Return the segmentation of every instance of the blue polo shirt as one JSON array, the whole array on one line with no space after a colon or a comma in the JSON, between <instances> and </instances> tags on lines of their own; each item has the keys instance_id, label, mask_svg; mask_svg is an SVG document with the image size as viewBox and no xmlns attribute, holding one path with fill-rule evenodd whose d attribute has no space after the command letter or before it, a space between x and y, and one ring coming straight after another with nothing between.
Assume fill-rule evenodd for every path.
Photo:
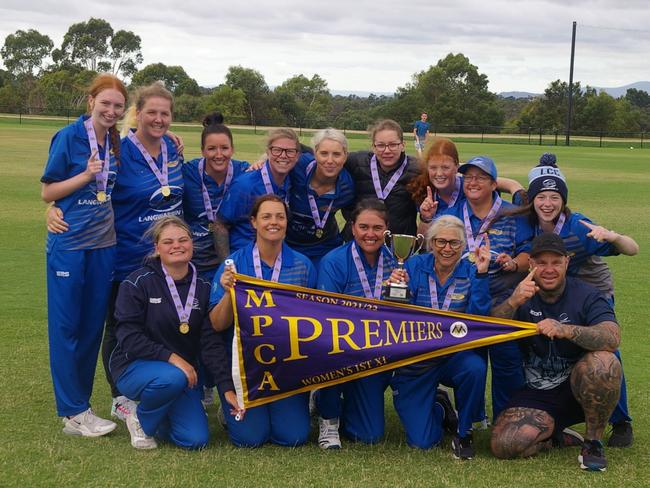
<instances>
[{"instance_id":1,"label":"blue polo shirt","mask_svg":"<svg viewBox=\"0 0 650 488\"><path fill-rule=\"evenodd\" d=\"M420 120L419 120L414 123L414 127L417 135L420 138L424 138L429 130L430 126L430 122L424 122Z\"/></svg>"},{"instance_id":2,"label":"blue polo shirt","mask_svg":"<svg viewBox=\"0 0 650 488\"><path fill-rule=\"evenodd\" d=\"M164 197L161 192L161 185L137 147L127 137L121 140L121 161L119 174L114 188L112 201L115 214L115 227L117 238L115 280L122 281L129 274L143 265L144 258L153 251L153 243L144 237L145 232L156 221L165 216L174 216L183 217L182 205L183 193L182 159L178 156L174 143L165 135L163 139L167 146L168 156L168 182L171 192L170 197ZM162 167L162 153L155 160L160 171Z\"/></svg>"},{"instance_id":3,"label":"blue polo shirt","mask_svg":"<svg viewBox=\"0 0 650 488\"><path fill-rule=\"evenodd\" d=\"M507 298L518 282L519 274L502 272L500 266L494 259L498 254L503 253L513 257L523 252L529 252L532 238L531 228L524 217L502 216L502 212L516 208L511 203L503 201L498 215L492 222L487 231L492 257L488 270L490 282L490 291L494 304L500 303ZM466 207L475 239L483 221L474 214L469 203L467 201L448 209L443 214L455 216L464 222L464 208ZM496 191L493 193L493 202L497 197ZM466 246L465 252L473 251Z\"/></svg>"},{"instance_id":4,"label":"blue polo shirt","mask_svg":"<svg viewBox=\"0 0 650 488\"><path fill-rule=\"evenodd\" d=\"M477 275L476 267L466 259L461 259L444 285L440 284L434 270L434 256L431 252L410 257L404 264L409 277L408 287L411 293L411 303L420 306L442 309L447 294L450 286L454 285L449 311L488 316L490 312L491 302L487 275ZM429 280L430 276L435 280L437 291L437 303L431 303Z\"/></svg>"},{"instance_id":5,"label":"blue polo shirt","mask_svg":"<svg viewBox=\"0 0 650 488\"><path fill-rule=\"evenodd\" d=\"M54 203L60 208L69 227L68 231L60 234L48 233L46 247L47 253L56 250L78 250L103 248L115 245L116 239L113 223L114 217L111 200L118 167L111 150L107 187L107 201L102 203L96 199L97 188L94 180ZM90 116L84 114L74 122L60 130L53 136L50 146L48 159L41 179L41 183L53 183L63 181L84 172L91 154L91 150L84 123ZM99 154L96 156L103 161L106 149L100 144L105 141L98 141Z\"/></svg>"},{"instance_id":6,"label":"blue polo shirt","mask_svg":"<svg viewBox=\"0 0 650 488\"><path fill-rule=\"evenodd\" d=\"M315 288L316 282L316 271L309 259L303 255L291 249L287 244L283 242L282 251L282 263L278 280L279 283ZM237 273L254 277L256 276L254 267L253 254L254 241L231 254L228 258L233 260ZM215 274L210 295L210 306L213 307L221 301L225 292L220 283L220 278L224 271L224 264L222 263ZM273 268L261 260L262 272L262 279L271 280Z\"/></svg>"},{"instance_id":7,"label":"blue polo shirt","mask_svg":"<svg viewBox=\"0 0 650 488\"><path fill-rule=\"evenodd\" d=\"M213 178L204 171L203 175L199 175L199 163L202 158L198 158L183 164L182 171L185 188L183 196L183 208L184 218L192 230L194 250L192 259L200 273L216 269L219 263L214 247L213 236L209 228L209 222L203 198L201 180L205 185L209 196L213 211L218 208L224 197L224 184L219 185ZM242 175L249 166L249 162L231 160L233 168L233 177L231 185Z\"/></svg>"},{"instance_id":8,"label":"blue polo shirt","mask_svg":"<svg viewBox=\"0 0 650 488\"><path fill-rule=\"evenodd\" d=\"M250 222L250 213L257 198L267 194L261 171L252 171L242 175L232 185L229 192L225 195L218 215L220 220L229 226L230 250L235 251L255 240L255 231ZM274 193L288 202L291 183L289 175L285 179L282 186L277 186L271 174L268 159L265 163ZM300 160L310 160L314 157L308 153L302 153Z\"/></svg>"},{"instance_id":9,"label":"blue polo shirt","mask_svg":"<svg viewBox=\"0 0 650 488\"><path fill-rule=\"evenodd\" d=\"M331 251L322 258L320 262L317 285L318 289L361 297L366 297L351 252L351 247L355 241L351 241ZM380 251L384 257L382 280L388 280L396 263L390 252L383 245ZM359 254L371 288L373 292L378 269L377 264L370 266L359 248Z\"/></svg>"},{"instance_id":10,"label":"blue polo shirt","mask_svg":"<svg viewBox=\"0 0 650 488\"><path fill-rule=\"evenodd\" d=\"M319 258L343 243L335 215L338 210L352 204L355 198L354 183L348 171L344 169L339 173L334 190L330 192L319 196L310 186L310 182L316 168L315 162L309 170L310 161L302 158L290 173L291 182L290 201L291 216L287 230L287 243L294 249L314 260ZM331 204L331 209L321 237L316 236L316 226L312 215L308 197L309 193L314 197L321 220Z\"/></svg>"}]
</instances>

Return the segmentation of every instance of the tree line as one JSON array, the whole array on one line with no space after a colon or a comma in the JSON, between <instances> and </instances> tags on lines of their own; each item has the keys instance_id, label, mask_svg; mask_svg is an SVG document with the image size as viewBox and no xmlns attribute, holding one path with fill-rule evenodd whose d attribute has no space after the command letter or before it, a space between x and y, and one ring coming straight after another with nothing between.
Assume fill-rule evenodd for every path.
<instances>
[{"instance_id":1,"label":"tree line","mask_svg":"<svg viewBox=\"0 0 650 488\"><path fill-rule=\"evenodd\" d=\"M325 79L316 74L310 77L301 74L293 76L274 88L269 87L262 73L254 69L240 66L229 66L224 82L212 88L201 87L182 67L155 63L139 68L143 61L140 36L130 31L115 29L104 19L91 18L87 21L71 25L56 49L50 37L33 29L16 31L6 37L0 55L5 68L0 70L0 111L13 112L29 110L46 114L58 114L70 109L82 112L85 106L85 88L98 72L111 72L130 82L130 89L160 80L175 95L175 119L179 121L199 121L205 113L217 110L223 113L227 122L232 124L293 126L319 128L331 125L340 128L363 130L376 119L386 117L396 120L408 130L423 111L430 114L430 120L435 130L455 132L499 132L502 126L514 127L523 132L535 128L562 131L566 123L568 84L560 80L551 81L542 96L529 99L502 98L489 91L487 77L461 53L449 54L427 69L412 75L411 80L390 96L371 95L367 97L332 95ZM574 110L571 125L575 132L641 132L650 129L650 95L643 90L629 89L624 97L615 98L588 86L582 88L579 82L573 85Z\"/></svg>"}]
</instances>

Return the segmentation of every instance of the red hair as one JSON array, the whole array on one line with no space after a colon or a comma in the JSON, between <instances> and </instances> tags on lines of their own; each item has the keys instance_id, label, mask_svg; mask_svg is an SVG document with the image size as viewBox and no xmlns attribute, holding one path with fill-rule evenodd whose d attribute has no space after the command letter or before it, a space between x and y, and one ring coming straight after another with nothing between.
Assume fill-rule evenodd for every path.
<instances>
[{"instance_id":1,"label":"red hair","mask_svg":"<svg viewBox=\"0 0 650 488\"><path fill-rule=\"evenodd\" d=\"M88 96L87 105L87 112L90 113L92 109L90 102L90 97L94 98L106 89L114 89L118 91L123 95L125 102L125 107L128 97L128 93L126 88L122 81L112 74L105 73L97 75L87 89ZM109 128L111 144L115 157L119 162L120 154L120 135L115 125Z\"/></svg>"},{"instance_id":2,"label":"red hair","mask_svg":"<svg viewBox=\"0 0 650 488\"><path fill-rule=\"evenodd\" d=\"M446 138L435 138L432 142L427 144L420 160L420 174L410 182L407 188L411 193L412 198L419 206L427 196L427 187L431 187L432 191L435 192L435 188L430 182L427 168L428 162L432 157L439 156L446 156L452 159L457 167L460 163L457 147L451 140Z\"/></svg>"}]
</instances>

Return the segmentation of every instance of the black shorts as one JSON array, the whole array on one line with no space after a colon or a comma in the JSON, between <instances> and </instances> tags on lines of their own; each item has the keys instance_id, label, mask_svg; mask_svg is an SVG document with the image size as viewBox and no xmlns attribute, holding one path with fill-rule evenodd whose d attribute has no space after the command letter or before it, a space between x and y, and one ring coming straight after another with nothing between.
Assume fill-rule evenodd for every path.
<instances>
[{"instance_id":1,"label":"black shorts","mask_svg":"<svg viewBox=\"0 0 650 488\"><path fill-rule=\"evenodd\" d=\"M574 396L570 384L568 379L560 385L550 390L540 390L531 388L527 386L515 393L506 408L522 407L527 408L533 408L547 412L555 420L555 431L558 432L567 427L584 421L584 412L581 406Z\"/></svg>"}]
</instances>

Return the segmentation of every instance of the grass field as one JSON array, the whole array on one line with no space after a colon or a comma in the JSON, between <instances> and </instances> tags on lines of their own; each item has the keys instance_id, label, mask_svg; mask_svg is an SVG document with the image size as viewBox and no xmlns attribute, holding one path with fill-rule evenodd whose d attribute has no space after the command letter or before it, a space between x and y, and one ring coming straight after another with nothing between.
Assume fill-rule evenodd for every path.
<instances>
[{"instance_id":1,"label":"grass field","mask_svg":"<svg viewBox=\"0 0 650 488\"><path fill-rule=\"evenodd\" d=\"M74 438L62 434L60 421L55 414L48 362L44 264L45 231L39 181L52 133L65 122L57 121L33 121L20 125L0 118L0 244L4 254L0 262L0 297L0 347L2 362L0 378L0 486L284 486L485 486L489 487L608 486L650 486L650 412L647 326L650 318L650 296L648 292L650 233L650 153L643 150L553 147L561 167L570 182L569 205L603 225L633 236L641 246L641 253L633 258L622 257L609 259L615 277L617 310L623 333L622 348L636 439L632 449L607 449L610 466L606 473L582 473L577 464L578 449L557 450L528 460L498 461L488 451L488 432L476 433L477 458L467 463L453 460L447 439L443 448L424 452L408 449L388 392L386 397L387 433L384 443L370 447L347 443L340 452L321 452L315 443L296 449L269 447L253 450L239 450L229 446L226 435L217 424L214 408L209 413L213 436L208 450L188 453L167 445L151 453L132 450L124 424L108 437L93 439ZM459 147L464 160L480 152L494 157L501 175L513 177L522 182L545 148L540 146L460 143ZM236 131L236 158L253 159L263 151L263 137L246 131ZM106 418L109 414L110 395L99 365L93 399L94 409ZM173 128L186 139L186 157L198 157L199 129L179 126ZM366 139L352 138L352 150L369 147Z\"/></svg>"}]
</instances>

